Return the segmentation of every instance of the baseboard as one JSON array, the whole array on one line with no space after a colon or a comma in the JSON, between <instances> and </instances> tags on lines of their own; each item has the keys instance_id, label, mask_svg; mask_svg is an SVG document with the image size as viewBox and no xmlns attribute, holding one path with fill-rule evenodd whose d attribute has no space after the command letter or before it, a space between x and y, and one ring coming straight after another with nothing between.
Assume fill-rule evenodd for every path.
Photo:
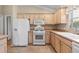
<instances>
[{"instance_id":1,"label":"baseboard","mask_svg":"<svg viewBox=\"0 0 79 59\"><path fill-rule=\"evenodd\" d=\"M51 45L48 43L44 44L46 45L38 45L39 46ZM33 44L33 43L29 43L28 45L35 46L37 45L34 45Z\"/></svg>"}]
</instances>

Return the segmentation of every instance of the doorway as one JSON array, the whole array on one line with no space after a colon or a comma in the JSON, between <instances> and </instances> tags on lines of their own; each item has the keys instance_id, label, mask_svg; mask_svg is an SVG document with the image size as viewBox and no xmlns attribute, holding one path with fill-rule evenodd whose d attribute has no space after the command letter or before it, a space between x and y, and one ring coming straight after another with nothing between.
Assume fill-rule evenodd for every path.
<instances>
[{"instance_id":1,"label":"doorway","mask_svg":"<svg viewBox=\"0 0 79 59\"><path fill-rule=\"evenodd\" d=\"M0 34L3 34L3 16L0 16Z\"/></svg>"},{"instance_id":2,"label":"doorway","mask_svg":"<svg viewBox=\"0 0 79 59\"><path fill-rule=\"evenodd\" d=\"M12 17L10 16L5 16L5 35L8 35L8 40L12 39Z\"/></svg>"}]
</instances>

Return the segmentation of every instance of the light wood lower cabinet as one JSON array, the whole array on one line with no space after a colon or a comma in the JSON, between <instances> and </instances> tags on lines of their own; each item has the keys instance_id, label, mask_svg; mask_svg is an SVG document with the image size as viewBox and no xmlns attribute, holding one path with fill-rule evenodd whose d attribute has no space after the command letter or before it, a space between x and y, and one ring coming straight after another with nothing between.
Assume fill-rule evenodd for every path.
<instances>
[{"instance_id":1,"label":"light wood lower cabinet","mask_svg":"<svg viewBox=\"0 0 79 59\"><path fill-rule=\"evenodd\" d=\"M61 44L60 46L61 42L60 44L60 39L56 34L55 36L55 48L56 52L60 53L61 49L60 48Z\"/></svg>"},{"instance_id":2,"label":"light wood lower cabinet","mask_svg":"<svg viewBox=\"0 0 79 59\"><path fill-rule=\"evenodd\" d=\"M69 40L58 35L54 33L51 33L51 45L53 46L57 53L71 53L72 51L72 42ZM54 35L54 39L53 37Z\"/></svg>"},{"instance_id":3,"label":"light wood lower cabinet","mask_svg":"<svg viewBox=\"0 0 79 59\"><path fill-rule=\"evenodd\" d=\"M55 47L55 40L54 37L55 39L55 34L53 33L51 33L51 37L50 42L53 47Z\"/></svg>"},{"instance_id":4,"label":"light wood lower cabinet","mask_svg":"<svg viewBox=\"0 0 79 59\"><path fill-rule=\"evenodd\" d=\"M7 53L7 38L3 38L5 39L0 39L0 53Z\"/></svg>"},{"instance_id":5,"label":"light wood lower cabinet","mask_svg":"<svg viewBox=\"0 0 79 59\"><path fill-rule=\"evenodd\" d=\"M72 48L65 44L66 43L61 42L61 53L71 53L72 52Z\"/></svg>"},{"instance_id":6,"label":"light wood lower cabinet","mask_svg":"<svg viewBox=\"0 0 79 59\"><path fill-rule=\"evenodd\" d=\"M45 34L46 43L49 43L50 41L50 31L46 31Z\"/></svg>"},{"instance_id":7,"label":"light wood lower cabinet","mask_svg":"<svg viewBox=\"0 0 79 59\"><path fill-rule=\"evenodd\" d=\"M29 31L29 44L32 44L33 42L33 31Z\"/></svg>"}]
</instances>

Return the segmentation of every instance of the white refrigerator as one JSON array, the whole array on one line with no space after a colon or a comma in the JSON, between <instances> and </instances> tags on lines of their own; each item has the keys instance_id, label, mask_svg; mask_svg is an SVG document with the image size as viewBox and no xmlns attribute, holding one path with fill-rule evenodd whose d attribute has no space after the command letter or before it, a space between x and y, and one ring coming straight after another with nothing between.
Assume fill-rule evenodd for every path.
<instances>
[{"instance_id":1,"label":"white refrigerator","mask_svg":"<svg viewBox=\"0 0 79 59\"><path fill-rule=\"evenodd\" d=\"M18 19L14 21L13 24L13 38L12 43L13 41L13 46L28 46L28 32L30 31L30 27L29 20L27 19Z\"/></svg>"}]
</instances>

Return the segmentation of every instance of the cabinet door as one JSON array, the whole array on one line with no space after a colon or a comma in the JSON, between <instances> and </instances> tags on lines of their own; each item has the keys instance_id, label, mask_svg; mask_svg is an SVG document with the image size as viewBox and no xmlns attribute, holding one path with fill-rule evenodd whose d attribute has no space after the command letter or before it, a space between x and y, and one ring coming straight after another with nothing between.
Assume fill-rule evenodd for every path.
<instances>
[{"instance_id":1,"label":"cabinet door","mask_svg":"<svg viewBox=\"0 0 79 59\"><path fill-rule=\"evenodd\" d=\"M61 23L67 23L66 14L66 8L61 8Z\"/></svg>"},{"instance_id":2,"label":"cabinet door","mask_svg":"<svg viewBox=\"0 0 79 59\"><path fill-rule=\"evenodd\" d=\"M45 35L46 33L46 38L45 36L46 40L46 43L49 43L50 39L50 31L46 31Z\"/></svg>"},{"instance_id":3,"label":"cabinet door","mask_svg":"<svg viewBox=\"0 0 79 59\"><path fill-rule=\"evenodd\" d=\"M57 10L54 15L56 23L57 24L58 23L57 20L58 20L57 17Z\"/></svg>"},{"instance_id":4,"label":"cabinet door","mask_svg":"<svg viewBox=\"0 0 79 59\"><path fill-rule=\"evenodd\" d=\"M56 34L55 37L55 49L59 54L60 52L60 46L61 42L60 44L60 39Z\"/></svg>"},{"instance_id":5,"label":"cabinet door","mask_svg":"<svg viewBox=\"0 0 79 59\"><path fill-rule=\"evenodd\" d=\"M60 8L58 11L57 9L56 16L57 20L56 18L57 24L59 24L61 23L61 19L60 16L61 18L61 13Z\"/></svg>"},{"instance_id":6,"label":"cabinet door","mask_svg":"<svg viewBox=\"0 0 79 59\"><path fill-rule=\"evenodd\" d=\"M61 43L61 53L71 53L72 51L71 47L70 47L62 42Z\"/></svg>"},{"instance_id":7,"label":"cabinet door","mask_svg":"<svg viewBox=\"0 0 79 59\"><path fill-rule=\"evenodd\" d=\"M66 8L60 8L62 9L58 9L55 13L56 17L56 24L65 23L67 23L66 14Z\"/></svg>"},{"instance_id":8,"label":"cabinet door","mask_svg":"<svg viewBox=\"0 0 79 59\"><path fill-rule=\"evenodd\" d=\"M51 38L50 42L53 47L55 47L55 42L54 33L51 33Z\"/></svg>"},{"instance_id":9,"label":"cabinet door","mask_svg":"<svg viewBox=\"0 0 79 59\"><path fill-rule=\"evenodd\" d=\"M53 14L44 14L45 24L54 24Z\"/></svg>"},{"instance_id":10,"label":"cabinet door","mask_svg":"<svg viewBox=\"0 0 79 59\"><path fill-rule=\"evenodd\" d=\"M29 31L28 34L29 32L29 44L32 44L33 40L33 31Z\"/></svg>"},{"instance_id":11,"label":"cabinet door","mask_svg":"<svg viewBox=\"0 0 79 59\"><path fill-rule=\"evenodd\" d=\"M30 19L30 24L34 24L35 14L31 14L29 15Z\"/></svg>"},{"instance_id":12,"label":"cabinet door","mask_svg":"<svg viewBox=\"0 0 79 59\"><path fill-rule=\"evenodd\" d=\"M56 24L56 13L54 13L53 16L53 22L54 20L53 24Z\"/></svg>"}]
</instances>

